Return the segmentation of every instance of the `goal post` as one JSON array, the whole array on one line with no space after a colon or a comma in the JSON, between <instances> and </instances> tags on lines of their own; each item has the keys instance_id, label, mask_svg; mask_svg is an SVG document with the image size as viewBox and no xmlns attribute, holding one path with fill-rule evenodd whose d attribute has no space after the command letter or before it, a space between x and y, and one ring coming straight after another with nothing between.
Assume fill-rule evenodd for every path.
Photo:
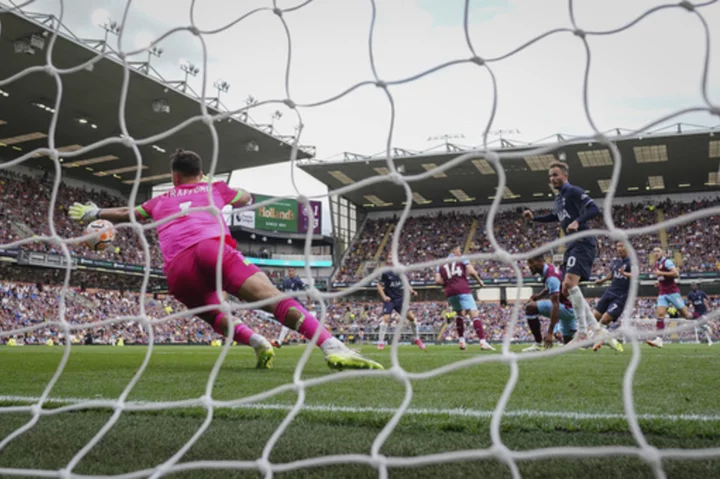
<instances>
[{"instance_id":1,"label":"goal post","mask_svg":"<svg viewBox=\"0 0 720 479\"><path fill-rule=\"evenodd\" d=\"M131 411L157 411L195 407L205 408L207 415L188 440L170 457L161 459L152 469L135 471L123 477L158 477L179 472L210 471L216 469L251 470L269 478L277 474L347 463L364 464L375 469L379 478L388 478L390 469L492 458L507 466L513 478L521 477L519 464L529 460L611 458L621 455L636 457L648 464L657 478L665 477L665 460L719 459L718 449L696 450L661 449L650 444L639 424L632 390L644 340L654 336L654 319L634 319L627 314L611 335L626 342L630 360L624 373L623 396L627 424L634 440L634 445L589 447L563 446L516 450L504 443L501 424L518 381L520 363L572 353L564 348L524 355L512 351L512 333L505 334L498 354L471 355L424 373L411 372L397 358L402 331L408 331L407 312L411 308L408 272L429 270L449 263L449 259L436 259L417 264L399 264L400 239L411 209L414 181L445 175L452 168L483 156L498 176L497 191L504 191L514 170L505 168L521 154L488 147L486 134L485 146L467 152L458 151L454 160L418 173L399 171L388 153L386 171L364 182L345 181L329 194L342 195L363 188L382 188L390 180L407 190L408 201L398 220L389 247L394 263L382 266L377 260L366 261L361 269L367 284L388 270L400 274L406 291L401 316L392 338L391 353L384 371L348 371L329 376L306 378L303 374L313 347L310 343L297 364L292 382L236 401L219 401L211 394L232 342L226 341L208 377L205 394L185 401L145 403L128 401L150 362L152 346L116 400L82 400L56 410L48 401L67 364L72 345L64 345L66 353L40 396L25 406L0 406L0 414L25 413L28 419L0 438L0 453L18 438L33 430L41 417L71 410L109 409L113 412L81 449L75 452L61 471L0 468L0 475L27 475L39 477L79 477L75 471L79 463L111 433L121 417ZM467 255L473 261L497 261L512 268L517 284L506 292L513 314L505 329L510 333L522 323L522 306L529 293L519 266L538 253L551 256L573 239L600 236L624 242L628 248L634 271L638 271L641 252L634 249L629 240L636 236L651 233L720 212L720 206L698 211L645 227L622 229L615 225L610 211L620 182L622 165L628 160L621 156L613 141L637 136L662 120L621 135L609 136L596 129L589 96L590 88L588 72L592 64L593 40L631 30L638 21L671 10L703 18L703 12L712 2L695 5L687 1L649 9L626 24L601 31L586 31L574 21L573 1L568 2L566 26L519 41L519 48L496 58L483 58L483 45L475 44L467 29L471 2L465 1L463 50L447 57L449 63L474 66L495 80L496 65L554 34L564 34L569 42L575 42L587 55L586 72L579 89L579 105L584 108L590 129L584 137L575 139L602 145L611 152L614 166L604 203L603 229L580 232L577 236L560 238L527 251L511 253L496 238L493 226L504 196L497 194L488 213L486 230L492 251ZM387 456L381 451L410 408L417 382L480 364L506 364L510 371L506 385L491 415L489 429L490 447L413 456ZM380 426L371 447L363 454L339 454L305 458L291 463L273 463L272 452L305 406L305 390L314 385L365 380L369 378L387 378L401 385L405 394L401 403L392 409L391 419ZM252 461L218 461L186 460L187 453L208 432L215 412L223 407L256 404L288 392L297 393L297 400L264 443L261 453ZM288 2L267 2L267 6L239 18L228 18L216 30L204 30L199 26L177 27L205 39L229 29L244 28L242 21L259 13L273 15L282 33L287 35L286 95L261 102L285 105L298 115L299 125L287 158L294 170L303 130L303 110L340 100L341 94L304 104L292 96L293 64L300 56L294 48L292 14L312 7L316 2L301 2L280 8ZM53 112L49 116L48 147L29 151L0 165L0 169L22 164L37 155L47 155L59 179L63 171L60 152L54 138L62 109L64 76L88 69L108 55L107 51L65 70L45 62L0 79L0 89L40 72L49 75L58 86ZM437 75L448 62L403 78L385 78L373 59L377 48L373 34L380 4L371 0L367 42L370 78L358 80L350 89L371 85L380 89L393 106L393 96L404 84ZM181 129L177 125L150 138L132 138L124 113L130 83L126 73L119 93L122 102L118 135L61 155L65 161L96 153L107 142L120 142L142 163L139 148L173 135ZM207 72L202 68L203 84L200 113L186 120L203 122L214 137L214 150L205 154L213 175L222 143L218 141L218 124L232 115L246 115L259 105L254 101L233 111L214 113L207 108L207 101L217 100L208 86ZM717 312L695 322L669 319L666 334L671 341L695 342L697 327L718 318ZM136 320L154 345L153 325L199 311L177 312L153 321L145 313L145 295L141 295L140 317L118 317L94 324L99 326ZM1 332L4 337L51 326L67 337L87 325L72 324L62 306L57 320ZM143 293L147 288L152 264L145 232L159 226L156 222L142 225L135 219L125 227L142 236L145 262ZM322 304L317 316L327 321L327 303L361 287L356 285L343 292L322 292L313 283L306 294ZM69 260L68 246L80 242L79 235L69 238L54 228L53 211L48 212L51 233L38 239L58 245ZM529 145L522 155L547 155L556 152L561 145ZM483 119L482 131L487 134L495 125L494 110L478 113ZM46 41L49 58L61 32L58 21ZM128 206L135 207L143 169L138 168ZM224 311L252 309L258 305L223 302ZM638 290L638 277L633 278L628 304L634 304ZM393 122L389 124L387 152L393 147ZM494 84L489 94L499 103L499 85ZM25 238L0 247L27 245L31 239ZM703 70L703 82L708 78L709 46ZM54 209L61 205L55 187L51 204ZM16 8L0 7L0 26L7 12ZM293 194L309 210L308 197ZM702 110L717 113L717 107L707 103ZM68 296L66 282L61 305ZM125 73L132 67L126 62L122 63ZM211 211L221 220L222 211ZM307 231L306 242L312 238L312 231ZM148 47L155 47L161 37ZM132 52L127 46L122 54Z\"/></svg>"}]
</instances>

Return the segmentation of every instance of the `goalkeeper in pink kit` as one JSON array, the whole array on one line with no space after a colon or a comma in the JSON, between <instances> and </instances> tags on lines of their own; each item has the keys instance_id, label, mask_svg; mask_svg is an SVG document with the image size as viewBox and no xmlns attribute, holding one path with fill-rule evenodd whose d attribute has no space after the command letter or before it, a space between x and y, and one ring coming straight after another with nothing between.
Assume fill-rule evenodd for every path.
<instances>
[{"instance_id":1,"label":"goalkeeper in pink kit","mask_svg":"<svg viewBox=\"0 0 720 479\"><path fill-rule=\"evenodd\" d=\"M256 266L248 261L234 247L235 243L223 218L204 211L192 211L157 226L164 267L170 293L190 309L222 303L216 291L216 271L218 256L222 247L221 289L246 301L257 301L278 298L262 308L274 315L280 323L310 339L320 330L317 344L323 351L330 368L382 369L381 365L363 357L346 347L329 333L305 308L292 298L282 298L282 294ZM240 206L248 204L253 200L248 192L232 189L223 182L216 182L211 185L203 181L202 160L195 152L179 149L171 156L171 166L174 188L159 196L147 201L135 209L136 216L157 221L190 209L211 206L208 190L212 192L212 204L220 210L226 205ZM197 314L220 334L227 336L232 330L233 340L254 348L257 358L257 368L271 368L275 353L269 341L232 316L216 309ZM132 213L128 207L101 209L95 205L75 203L69 210L69 216L75 220L88 222L101 218L113 222L129 222ZM221 246L221 237L225 237L225 243Z\"/></svg>"}]
</instances>

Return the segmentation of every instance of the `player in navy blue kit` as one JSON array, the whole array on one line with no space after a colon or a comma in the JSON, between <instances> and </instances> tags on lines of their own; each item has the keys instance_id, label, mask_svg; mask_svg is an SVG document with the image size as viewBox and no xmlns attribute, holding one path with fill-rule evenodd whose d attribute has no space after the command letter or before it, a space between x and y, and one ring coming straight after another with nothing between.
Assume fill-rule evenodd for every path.
<instances>
[{"instance_id":1,"label":"player in navy blue kit","mask_svg":"<svg viewBox=\"0 0 720 479\"><path fill-rule=\"evenodd\" d=\"M295 268L288 268L287 272L288 276L284 279L280 289L281 291L285 292L304 291L308 286L298 277ZM282 345L286 337L291 331L288 327L283 326L277 340L271 341L272 346L279 349Z\"/></svg>"},{"instance_id":2,"label":"player in navy blue kit","mask_svg":"<svg viewBox=\"0 0 720 479\"><path fill-rule=\"evenodd\" d=\"M616 321L621 315L625 307L630 288L631 264L624 242L618 241L616 247L618 258L614 260L607 275L597 280L595 284L600 285L611 279L611 285L605 292L598 302L593 313L595 318L600 321L600 328L596 333L596 341L592 350L596 351L606 343L614 350L622 352L623 348L615 339L608 337L607 328L611 322Z\"/></svg>"},{"instance_id":3,"label":"player in navy blue kit","mask_svg":"<svg viewBox=\"0 0 720 479\"><path fill-rule=\"evenodd\" d=\"M688 303L693 304L693 311L692 315L694 319L699 319L707 314L709 305L709 298L705 292L699 289L697 283L693 283L691 286L691 291L687 294ZM701 326L701 328L706 336L708 342L708 346L712 346L712 328L706 323Z\"/></svg>"},{"instance_id":4,"label":"player in navy blue kit","mask_svg":"<svg viewBox=\"0 0 720 479\"><path fill-rule=\"evenodd\" d=\"M383 350L385 344L385 340L384 342L387 326L394 311L400 314L403 303L403 284L401 278L393 272L384 272L381 277L377 287L378 292L383 302L383 314L379 330L378 349ZM408 310L407 317L414 332L415 338L413 342L422 350L426 349L424 343L420 340L418 326L415 315L412 311ZM387 257L386 264L392 264L392 252ZM410 294L417 297L417 292L410 286Z\"/></svg>"},{"instance_id":5,"label":"player in navy blue kit","mask_svg":"<svg viewBox=\"0 0 720 479\"><path fill-rule=\"evenodd\" d=\"M569 183L568 178L568 165L563 162L557 161L549 164L549 179L554 189L558 191L552 213L537 217L529 210L524 210L523 215L526 219L541 223L560 222L562 228L566 235L571 235L580 231L588 230L587 222L599 215L600 210L593 200L580 188ZM578 328L574 341L583 342L587 337L587 328L588 322L595 331L599 327L579 287L579 282L590 278L593 263L595 259L597 246L595 238L591 237L572 241L567 244L563 262L561 269L564 275L562 286L562 293L570 299L577 318Z\"/></svg>"}]
</instances>

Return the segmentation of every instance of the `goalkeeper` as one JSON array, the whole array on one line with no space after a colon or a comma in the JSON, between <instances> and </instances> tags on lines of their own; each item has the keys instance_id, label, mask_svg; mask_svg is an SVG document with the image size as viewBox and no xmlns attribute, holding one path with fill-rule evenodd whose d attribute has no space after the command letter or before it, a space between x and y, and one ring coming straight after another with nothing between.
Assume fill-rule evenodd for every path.
<instances>
[{"instance_id":1,"label":"goalkeeper","mask_svg":"<svg viewBox=\"0 0 720 479\"><path fill-rule=\"evenodd\" d=\"M282 294L256 266L248 261L235 248L235 243L223 218L206 211L187 211L191 208L211 207L208 190L211 190L212 204L220 210L226 205L240 206L249 204L253 201L249 192L232 190L223 182L214 182L211 187L202 173L202 158L194 152L178 149L171 157L171 171L174 188L161 195L147 201L133 211L128 207L101 209L94 204L74 204L69 209L69 216L74 220L88 222L99 219L115 222L129 222L132 214L159 222L183 211L187 212L157 226L160 248L164 261L164 268L170 293L191 309L222 303L216 291L216 265L221 253L221 289L246 301L273 300L262 308L272 314L280 323L310 339L321 329L316 343L323 351L330 368L382 369L381 365L363 357L347 348L331 334L293 298L282 298ZM233 316L217 310L197 314L220 334L226 335L231 330L235 342L252 346L257 354L257 368L271 368L275 353L269 342ZM221 246L221 237L225 237L225 243Z\"/></svg>"}]
</instances>

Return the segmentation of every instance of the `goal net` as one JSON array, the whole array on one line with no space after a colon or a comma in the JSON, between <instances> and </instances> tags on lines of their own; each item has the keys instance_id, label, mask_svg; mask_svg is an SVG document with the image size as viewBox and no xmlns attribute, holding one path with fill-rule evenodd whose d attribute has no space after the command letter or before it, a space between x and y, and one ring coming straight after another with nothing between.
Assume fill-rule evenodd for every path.
<instances>
[{"instance_id":1,"label":"goal net","mask_svg":"<svg viewBox=\"0 0 720 479\"><path fill-rule=\"evenodd\" d=\"M327 319L328 301L343 297L378 279L383 272L392 271L401 276L406 292L400 321L395 330L386 371L350 372L308 378L303 374L314 346L310 343L295 367L292 382L235 400L219 400L212 395L232 342L225 341L207 378L206 393L192 400L143 402L128 400L150 364L158 325L190 317L199 311L175 309L158 319L149 318L146 294L141 294L137 312L92 323L79 323L68 317L66 302L72 300L70 247L84 241L80 236L68 237L54 227L54 211L61 206L56 195L63 175L55 135L63 98L63 79L101 61L109 52L62 70L52 64L52 52L60 26L47 37L47 63L42 67L32 67L0 79L0 90L42 71L58 81L48 133L48 147L31 151L0 165L0 169L12 168L38 155L47 155L54 163L55 177L47 220L50 233L0 244L0 248L24 247L39 241L54 245L67 259L57 318L0 332L4 339L39 330L53 330L66 339L90 328L108 328L133 321L148 336L150 344L142 362L116 399L53 400L55 388L69 363L74 346L65 340L63 356L40 396L27 403L0 406L0 416L23 413L25 420L7 430L0 439L0 456L14 442L31 433L42 418L80 410L111 410L107 419L60 471L0 466L0 476L78 477L77 466L110 434L123 417L132 413L201 407L205 412L204 419L187 441L172 456L159 458L155 467L130 472L121 477L157 477L181 472L198 474L216 470L250 470L267 476L341 464L364 464L374 469L379 477L388 477L392 470L491 458L505 465L512 477L521 477L520 464L526 461L557 459L579 460L596 458L631 457L647 463L656 477L665 477L664 464L671 460L710 460L720 458L720 448L699 449L657 448L645 437L635 405L634 386L645 340L656 335L652 321L636 321L627 311L612 335L624 341L630 360L625 370L622 389L624 415L635 444L588 447L565 446L516 449L503 442L502 426L510 399L518 385L520 364L544 358L573 354L562 347L539 353L519 354L512 349L512 332L523 325L522 301L514 297L511 316L498 354L475 355L423 372L412 372L401 362L398 344L410 305L410 273L431 270L449 261L443 258L415 264L400 264L398 258L403 229L413 204L413 184L475 159L485 159L497 175L497 191L504 191L511 171L505 169L521 156L553 154L563 145L541 145L521 154L488 147L501 85L492 84L493 109L478 115L489 119L483 124L483 146L459 154L451 161L420 174L409 175L397 170L393 160L393 121L387 134L386 174L330 191L338 197L360 188L380 188L389 181L405 189L407 202L397 221L389 248L393 255L393 264L384 266L372 259L361 268L366 275L361 282L341 292L322 292L310 280L309 296L321 305L317 312L321 322ZM611 213L624 161L613 141L637 136L687 112L705 111L717 115L719 110L709 99L710 34L703 12L716 2L693 3L688 1L651 7L626 23L598 31L587 31L574 17L574 1L568 1L568 19L558 20L559 27L517 42L517 48L495 58L484 58L482 46L473 42L468 25L472 2L464 2L464 49L447 62L405 78L388 78L375 68L373 31L384 4L370 0L372 15L367 28L368 56L373 77L347 90L368 85L381 89L392 108L395 92L405 84L432 77L449 66L469 64L494 78L494 72L503 62L556 35L568 42L576 42L586 54L582 83L578 86L578 104L584 109L589 128L586 137L573 139L605 146L612 153L613 171L602 206L604 228L578 233L573 239L595 236L623 242L629 250L634 274L628 302L633 305L638 295L639 252L633 247L633 238L719 214L720 207L707 208L644 227L618 228ZM589 96L594 40L629 31L638 24L669 13L692 16L707 40L700 82L704 105L676 111L627 133L610 138L597 129ZM418 383L482 364L506 365L511 373L489 418L490 448L463 448L439 454L385 455L383 447L408 412ZM305 408L306 393L316 387L369 379L386 378L400 384L404 391L403 401L379 427L371 446L363 453L318 455L287 463L272 462L271 453ZM297 399L269 437L265 437L261 455L249 460L185 460L186 453L208 432L223 409L259 404L285 393L294 393ZM287 38L286 97L252 103L230 112L210 115L203 100L209 95L205 68L201 68L203 88L197 119L204 121L215 139L213 151L205 153L211 176L216 172L219 150L216 122L270 104L286 105L301 121L289 159L295 169L303 128L302 111L340 100L347 91L307 104L296 103L292 95L294 40L291 16L315 4L311 0L281 7L270 1L240 18L229 18L223 26L208 32L197 26L179 26L154 42L153 46L179 29L204 39L230 29L240 29L255 15L273 15ZM496 238L494 226L504 195L496 194L486 218L485 230L491 249L487 252L467 255L469 260L499 262L512 269L519 292L523 285L524 261L541 253L550 254L569 241L566 236L523 252L510 253ZM120 142L142 162L136 147L154 143L173 134L179 127L150 138L132 138L121 110L120 135L61 155L67 160L91 153L108 142ZM145 237L159 225L134 221L117 227L137 234L141 239L145 267L141 291L147 293L151 278L151 255L156 247ZM695 341L697 326L717 319L714 313L696 322L671 321L665 333L682 341ZM223 302L223 311L251 311L260 303ZM142 172L139 168L127 206L135 207ZM34 2L1 8L0 29L5 16ZM130 49L120 33L117 48L126 54L138 54ZM294 196L312 215L308 196ZM127 100L129 75L123 79L122 102ZM305 239L309 245L313 234L310 228ZM125 16L133 4L127 1ZM313 278L307 265L306 277ZM345 404L334 404L340 411Z\"/></svg>"}]
</instances>

